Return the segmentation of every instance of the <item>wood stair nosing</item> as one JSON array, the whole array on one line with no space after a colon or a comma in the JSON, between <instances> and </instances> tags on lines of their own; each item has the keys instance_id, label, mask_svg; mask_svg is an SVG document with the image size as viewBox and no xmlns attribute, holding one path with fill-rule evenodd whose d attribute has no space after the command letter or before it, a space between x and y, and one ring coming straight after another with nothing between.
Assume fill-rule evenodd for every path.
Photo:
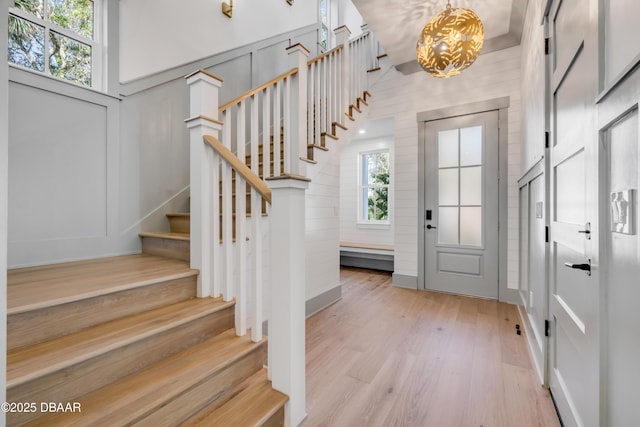
<instances>
[{"instance_id":1,"label":"wood stair nosing","mask_svg":"<svg viewBox=\"0 0 640 427\"><path fill-rule=\"evenodd\" d=\"M82 413L49 413L30 422L27 426L66 426L70 425L85 426L142 425L159 425L153 422L157 417L155 410L161 413L160 419L165 420L164 415L168 412L172 418L185 420L214 399L219 398L226 400L224 396L237 385L261 368L266 360L266 340L255 343L251 342L249 335L237 337L233 328L224 333L159 361L140 371L77 399L82 408ZM206 399L200 403L194 401L195 397ZM237 370L241 370L240 375L236 375ZM170 425L162 421L160 425Z\"/></svg>"},{"instance_id":2,"label":"wood stair nosing","mask_svg":"<svg viewBox=\"0 0 640 427\"><path fill-rule=\"evenodd\" d=\"M193 272L184 277L161 280L142 286L137 286L61 304L49 306L34 310L11 315L7 319L7 349L12 350L65 336L102 323L196 297L197 289L197 273Z\"/></svg>"},{"instance_id":3,"label":"wood stair nosing","mask_svg":"<svg viewBox=\"0 0 640 427\"><path fill-rule=\"evenodd\" d=\"M344 130L348 130L348 127L343 124L339 122L332 122L332 133L335 135L337 135L336 130L335 132L336 127L342 128Z\"/></svg>"},{"instance_id":4,"label":"wood stair nosing","mask_svg":"<svg viewBox=\"0 0 640 427\"><path fill-rule=\"evenodd\" d=\"M323 139L327 137L330 138L334 140L338 140L338 138L335 134L326 132L322 132L321 134L321 138L323 138Z\"/></svg>"},{"instance_id":5,"label":"wood stair nosing","mask_svg":"<svg viewBox=\"0 0 640 427\"><path fill-rule=\"evenodd\" d=\"M136 254L33 267L7 270L7 311L9 316L98 296L149 285L162 281L197 275L197 271L190 268L188 264L177 260L169 260L145 254Z\"/></svg>"},{"instance_id":6,"label":"wood stair nosing","mask_svg":"<svg viewBox=\"0 0 640 427\"><path fill-rule=\"evenodd\" d=\"M174 320L149 318L139 326L129 326L89 337L83 343L82 338L92 329L99 332L105 328L98 327L75 334L75 343L69 336L26 349L37 354L14 367L11 353L8 358L8 377L12 377L7 389L7 400L19 402L70 402L119 380L169 356L215 336L232 327L234 322L234 311L232 306L220 311L207 313L189 306L187 311L195 314L179 314L184 320ZM28 413L10 413L8 417L9 424L19 424L34 418L38 414ZM29 367L34 368L32 372L26 372ZM173 318L176 314L164 313ZM55 345L60 348L46 348ZM134 319L140 316L130 316Z\"/></svg>"},{"instance_id":7,"label":"wood stair nosing","mask_svg":"<svg viewBox=\"0 0 640 427\"><path fill-rule=\"evenodd\" d=\"M194 417L193 421L185 423L184 427L231 426L255 427L267 425L274 416L284 422L284 405L289 400L287 396L273 389L270 382L265 378L256 380L232 399L214 411L203 417ZM274 425L279 424L277 419Z\"/></svg>"},{"instance_id":8,"label":"wood stair nosing","mask_svg":"<svg viewBox=\"0 0 640 427\"><path fill-rule=\"evenodd\" d=\"M91 359L95 357L169 330L182 327L190 322L194 322L208 315L222 313L226 310L233 309L234 301L225 302L220 299L205 298L188 300L107 322L57 339L10 351L7 355L7 390L57 371Z\"/></svg>"}]
</instances>

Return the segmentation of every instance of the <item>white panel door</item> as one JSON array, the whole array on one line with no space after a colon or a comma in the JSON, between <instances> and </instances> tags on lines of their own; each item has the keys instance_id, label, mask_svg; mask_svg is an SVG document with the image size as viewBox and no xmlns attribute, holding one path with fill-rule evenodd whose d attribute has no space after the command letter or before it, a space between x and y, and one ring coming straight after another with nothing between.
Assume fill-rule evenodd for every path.
<instances>
[{"instance_id":1,"label":"white panel door","mask_svg":"<svg viewBox=\"0 0 640 427\"><path fill-rule=\"evenodd\" d=\"M592 266L597 265L597 222L597 182L592 178L597 177L597 132L595 128L595 96L597 92L597 68L594 64L596 47L588 41L588 4L582 0L560 0L552 2L547 21L550 39L549 78L550 124L550 250L549 307L550 321L549 384L560 414L565 426L599 426L599 287L598 274L592 274Z\"/></svg>"},{"instance_id":2,"label":"white panel door","mask_svg":"<svg viewBox=\"0 0 640 427\"><path fill-rule=\"evenodd\" d=\"M490 298L498 298L498 111L491 111L446 119L425 122L425 226L424 230L425 252L425 289Z\"/></svg>"}]
</instances>

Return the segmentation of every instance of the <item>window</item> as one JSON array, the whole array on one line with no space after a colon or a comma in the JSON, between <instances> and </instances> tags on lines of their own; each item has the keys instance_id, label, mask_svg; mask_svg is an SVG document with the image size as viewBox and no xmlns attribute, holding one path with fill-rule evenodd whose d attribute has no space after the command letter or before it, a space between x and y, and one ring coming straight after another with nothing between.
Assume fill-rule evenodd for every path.
<instances>
[{"instance_id":1,"label":"window","mask_svg":"<svg viewBox=\"0 0 640 427\"><path fill-rule=\"evenodd\" d=\"M84 86L97 87L100 81L99 70L100 53L98 23L98 2L89 0L15 0L15 7L10 8L8 20L8 62L32 70L40 72Z\"/></svg>"},{"instance_id":2,"label":"window","mask_svg":"<svg viewBox=\"0 0 640 427\"><path fill-rule=\"evenodd\" d=\"M390 166L390 157L389 150L383 150L374 152L360 153L359 212L358 223L389 224L390 220L389 213Z\"/></svg>"},{"instance_id":3,"label":"window","mask_svg":"<svg viewBox=\"0 0 640 427\"><path fill-rule=\"evenodd\" d=\"M328 21L329 21L328 14L328 0L320 0L320 18L321 22L320 35L320 44L323 50L326 51L329 49L329 38Z\"/></svg>"}]
</instances>

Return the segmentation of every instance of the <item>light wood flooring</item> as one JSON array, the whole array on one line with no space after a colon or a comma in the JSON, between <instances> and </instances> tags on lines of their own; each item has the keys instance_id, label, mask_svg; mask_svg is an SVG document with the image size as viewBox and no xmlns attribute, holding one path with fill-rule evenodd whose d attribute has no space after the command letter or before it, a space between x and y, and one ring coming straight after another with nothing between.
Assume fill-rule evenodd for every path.
<instances>
[{"instance_id":1,"label":"light wood flooring","mask_svg":"<svg viewBox=\"0 0 640 427\"><path fill-rule=\"evenodd\" d=\"M509 427L546 426L560 426L549 393L539 385L527 348L525 335L516 335L515 325L521 323L515 306L492 301L438 293L392 288L390 273L344 268L341 272L343 299L307 320L307 418L302 427L323 426Z\"/></svg>"}]
</instances>

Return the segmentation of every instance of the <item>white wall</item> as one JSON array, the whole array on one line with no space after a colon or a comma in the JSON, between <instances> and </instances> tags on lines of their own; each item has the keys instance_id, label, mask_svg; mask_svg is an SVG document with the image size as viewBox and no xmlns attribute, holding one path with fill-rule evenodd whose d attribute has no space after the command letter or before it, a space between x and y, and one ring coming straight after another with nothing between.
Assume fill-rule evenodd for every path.
<instances>
[{"instance_id":1,"label":"white wall","mask_svg":"<svg viewBox=\"0 0 640 427\"><path fill-rule=\"evenodd\" d=\"M316 23L318 19L318 6L316 1L295 1L291 7L285 0L236 0L233 5L233 17L229 19L221 13L221 0L192 0L187 3L173 0L120 0L120 81L124 82L139 78L225 51L252 43L308 25Z\"/></svg>"},{"instance_id":2,"label":"white wall","mask_svg":"<svg viewBox=\"0 0 640 427\"><path fill-rule=\"evenodd\" d=\"M337 0L339 3L339 19L340 21L339 26L346 25L351 33L351 38L355 38L362 33L361 27L364 23L363 19L361 15L353 4L350 0Z\"/></svg>"},{"instance_id":3,"label":"white wall","mask_svg":"<svg viewBox=\"0 0 640 427\"><path fill-rule=\"evenodd\" d=\"M458 76L448 79L436 79L422 72L404 75L392 69L373 85L368 117L370 120L388 117L394 117L395 153L395 268L395 274L417 277L418 261L417 249L418 241L418 127L415 116L419 112L508 96L511 104L508 110L508 258L508 287L516 289L518 282L518 193L517 181L520 170L520 46L479 56L475 64Z\"/></svg>"},{"instance_id":4,"label":"white wall","mask_svg":"<svg viewBox=\"0 0 640 427\"><path fill-rule=\"evenodd\" d=\"M340 164L340 241L349 242L394 245L394 229L395 219L393 215L393 207L391 204L390 215L390 225L378 225L358 224L358 173L359 153L383 149L390 149L391 164L393 167L393 135L385 136L367 139L359 139L351 142L342 152ZM394 170L392 166L390 175L391 191L389 203L393 202Z\"/></svg>"},{"instance_id":5,"label":"white wall","mask_svg":"<svg viewBox=\"0 0 640 427\"><path fill-rule=\"evenodd\" d=\"M7 215L8 181L8 80L7 53L7 38L8 32L6 15L2 14L2 23L0 27L0 60L0 293L3 297L0 304L0 402L6 402L6 344L7 334L6 329L7 307L6 301L7 289L7 279L6 275L7 265ZM0 9L6 11L8 7L8 1L0 0ZM0 427L4 427L6 421L4 413L0 413Z\"/></svg>"}]
</instances>

